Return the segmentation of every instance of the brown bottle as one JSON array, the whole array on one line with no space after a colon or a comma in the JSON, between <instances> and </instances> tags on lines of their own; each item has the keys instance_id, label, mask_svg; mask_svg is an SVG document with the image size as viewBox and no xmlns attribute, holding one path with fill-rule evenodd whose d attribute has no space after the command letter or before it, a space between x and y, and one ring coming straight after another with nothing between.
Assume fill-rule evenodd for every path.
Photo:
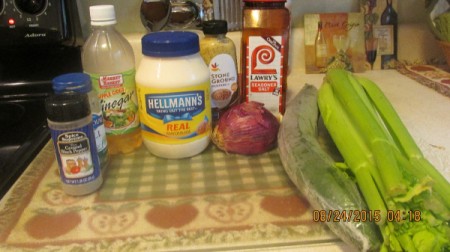
<instances>
[{"instance_id":1,"label":"brown bottle","mask_svg":"<svg viewBox=\"0 0 450 252\"><path fill-rule=\"evenodd\" d=\"M284 114L286 101L289 44L290 26L290 12L285 6L286 0L244 0L243 17L243 27L241 45L241 62L242 84L243 96L245 101L255 101L260 102L279 119Z\"/></svg>"}]
</instances>

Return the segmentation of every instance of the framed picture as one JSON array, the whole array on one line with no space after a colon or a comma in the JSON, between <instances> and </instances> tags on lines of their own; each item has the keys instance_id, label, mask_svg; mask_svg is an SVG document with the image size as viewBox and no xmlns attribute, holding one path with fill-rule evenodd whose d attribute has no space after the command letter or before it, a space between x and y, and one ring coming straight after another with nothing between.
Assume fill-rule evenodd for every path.
<instances>
[{"instance_id":1,"label":"framed picture","mask_svg":"<svg viewBox=\"0 0 450 252\"><path fill-rule=\"evenodd\" d=\"M366 68L364 38L364 15L361 13L322 13L318 14L305 14L305 61L306 73L316 73L325 72L330 68L341 68L356 72L363 72Z\"/></svg>"},{"instance_id":2,"label":"framed picture","mask_svg":"<svg viewBox=\"0 0 450 252\"><path fill-rule=\"evenodd\" d=\"M378 45L375 61L373 65L373 69L384 69L395 68L397 59L397 33L398 25L397 0L360 0L360 8L362 13L364 14L365 28L364 34L366 39L373 37L377 39Z\"/></svg>"}]
</instances>

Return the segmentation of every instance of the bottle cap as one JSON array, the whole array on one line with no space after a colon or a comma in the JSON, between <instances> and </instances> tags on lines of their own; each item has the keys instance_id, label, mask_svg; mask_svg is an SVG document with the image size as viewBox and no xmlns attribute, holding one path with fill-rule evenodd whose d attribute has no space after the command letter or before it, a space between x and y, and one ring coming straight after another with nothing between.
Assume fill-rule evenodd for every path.
<instances>
[{"instance_id":1,"label":"bottle cap","mask_svg":"<svg viewBox=\"0 0 450 252\"><path fill-rule=\"evenodd\" d=\"M92 85L91 81L90 76L84 73L70 73L66 74L60 75L52 79L53 89L56 94L60 94L66 92L70 92L87 93L92 90Z\"/></svg>"},{"instance_id":2,"label":"bottle cap","mask_svg":"<svg viewBox=\"0 0 450 252\"><path fill-rule=\"evenodd\" d=\"M47 114L47 118L51 121L58 122L68 122L81 119L91 115L90 107L88 98L87 94L77 93L64 93L62 94L54 95L47 98L45 102L45 106Z\"/></svg>"},{"instance_id":3,"label":"bottle cap","mask_svg":"<svg viewBox=\"0 0 450 252\"><path fill-rule=\"evenodd\" d=\"M146 35L142 38L142 53L147 56L156 57L170 57L185 56L194 54L199 52L199 38L197 34L192 32L186 31L168 31L164 32L158 32L150 33Z\"/></svg>"},{"instance_id":4,"label":"bottle cap","mask_svg":"<svg viewBox=\"0 0 450 252\"><path fill-rule=\"evenodd\" d=\"M203 25L203 30L204 34L216 35L219 34L226 34L228 30L227 21L223 20L209 20L211 21L207 21L203 22L202 27Z\"/></svg>"},{"instance_id":5,"label":"bottle cap","mask_svg":"<svg viewBox=\"0 0 450 252\"><path fill-rule=\"evenodd\" d=\"M94 6L90 6L89 10L90 10L91 25L101 26L102 25L110 25L115 24L117 23L115 14L115 10L113 5L96 5Z\"/></svg>"}]
</instances>

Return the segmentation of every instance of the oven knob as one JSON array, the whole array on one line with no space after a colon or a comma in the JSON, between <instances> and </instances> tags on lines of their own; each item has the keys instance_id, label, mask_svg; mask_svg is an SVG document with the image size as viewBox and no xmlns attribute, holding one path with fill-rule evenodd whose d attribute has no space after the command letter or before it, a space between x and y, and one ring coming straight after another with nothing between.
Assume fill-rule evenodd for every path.
<instances>
[{"instance_id":1,"label":"oven knob","mask_svg":"<svg viewBox=\"0 0 450 252\"><path fill-rule=\"evenodd\" d=\"M37 14L44 10L44 9L46 6L47 0L15 0L16 6L18 8L22 11L23 11L30 14Z\"/></svg>"}]
</instances>

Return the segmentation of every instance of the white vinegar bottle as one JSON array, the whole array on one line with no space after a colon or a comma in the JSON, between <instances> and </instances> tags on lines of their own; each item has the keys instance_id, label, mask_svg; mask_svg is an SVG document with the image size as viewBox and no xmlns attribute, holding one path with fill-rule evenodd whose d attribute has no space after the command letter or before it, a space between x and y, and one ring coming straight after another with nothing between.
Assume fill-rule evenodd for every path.
<instances>
[{"instance_id":1,"label":"white vinegar bottle","mask_svg":"<svg viewBox=\"0 0 450 252\"><path fill-rule=\"evenodd\" d=\"M84 72L90 75L93 87L98 94L102 110L110 154L127 153L131 152L141 146L142 142L140 131L140 122L138 112L138 106L135 85L135 63L134 54L131 45L115 28L116 21L114 5L98 5L90 7L90 12L92 32L83 46L82 55L82 63Z\"/></svg>"}]
</instances>

